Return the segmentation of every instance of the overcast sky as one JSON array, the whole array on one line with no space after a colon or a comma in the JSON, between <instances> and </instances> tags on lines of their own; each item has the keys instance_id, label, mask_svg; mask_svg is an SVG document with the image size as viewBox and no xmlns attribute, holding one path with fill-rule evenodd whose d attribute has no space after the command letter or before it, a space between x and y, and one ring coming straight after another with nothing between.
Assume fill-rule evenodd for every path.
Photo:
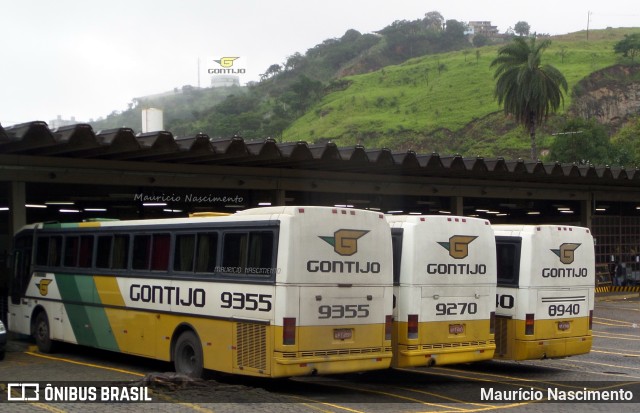
<instances>
[{"instance_id":1,"label":"overcast sky","mask_svg":"<svg viewBox=\"0 0 640 413\"><path fill-rule=\"evenodd\" d=\"M477 0L229 0L3 0L0 7L0 123L4 126L36 120L50 121L60 115L65 119L73 117L80 121L103 117L115 110L125 110L134 97L163 92L188 85L210 86L207 69L219 67L212 59L227 56L240 56L247 74L241 78L242 83L259 78L272 63L282 64L295 52L302 53L327 39L340 37L350 28L366 33L381 29L396 20L417 20L430 11L439 11L446 20L489 20L502 32L522 20L530 24L531 30L539 33L562 34L586 29L588 17L591 30L612 27L640 27L640 3L636 0L581 1L549 0L525 1Z\"/></svg>"}]
</instances>

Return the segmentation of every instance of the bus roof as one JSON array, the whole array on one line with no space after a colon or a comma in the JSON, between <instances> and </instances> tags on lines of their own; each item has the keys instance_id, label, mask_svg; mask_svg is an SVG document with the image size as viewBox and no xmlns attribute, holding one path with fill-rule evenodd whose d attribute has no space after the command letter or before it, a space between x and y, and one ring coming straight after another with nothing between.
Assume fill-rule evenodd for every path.
<instances>
[{"instance_id":1,"label":"bus roof","mask_svg":"<svg viewBox=\"0 0 640 413\"><path fill-rule=\"evenodd\" d=\"M230 215L200 216L177 218L145 219L129 220L112 220L63 223L57 222L49 222L26 225L20 230L41 228L46 229L101 228L164 225L172 225L225 222L260 221L266 221L274 219L279 215L286 215L295 216L304 214L311 215L315 215L321 213L338 213L344 215L376 214L382 217L381 213L372 211L360 210L349 208L344 208L313 206L283 206L279 207L273 207L253 208L236 212Z\"/></svg>"},{"instance_id":2,"label":"bus roof","mask_svg":"<svg viewBox=\"0 0 640 413\"><path fill-rule=\"evenodd\" d=\"M438 223L455 222L483 222L487 225L490 225L489 221L481 218L460 216L444 215L384 215L388 223L413 223L418 224L422 223L427 224L434 222Z\"/></svg>"}]
</instances>

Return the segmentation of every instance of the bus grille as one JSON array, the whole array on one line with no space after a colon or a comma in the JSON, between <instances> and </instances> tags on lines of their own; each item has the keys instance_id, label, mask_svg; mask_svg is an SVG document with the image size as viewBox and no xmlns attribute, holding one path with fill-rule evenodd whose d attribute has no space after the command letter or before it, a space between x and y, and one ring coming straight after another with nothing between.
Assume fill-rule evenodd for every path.
<instances>
[{"instance_id":1,"label":"bus grille","mask_svg":"<svg viewBox=\"0 0 640 413\"><path fill-rule=\"evenodd\" d=\"M486 346L495 344L495 340L487 340L483 341L471 341L463 342L445 343L427 344L419 346L408 346L409 349L417 350L419 348L423 350L445 349L454 348L480 347L484 347ZM416 348L409 348L414 347Z\"/></svg>"},{"instance_id":2,"label":"bus grille","mask_svg":"<svg viewBox=\"0 0 640 413\"><path fill-rule=\"evenodd\" d=\"M266 326L261 324L237 323L237 363L239 367L248 367L262 370L266 370Z\"/></svg>"},{"instance_id":3,"label":"bus grille","mask_svg":"<svg viewBox=\"0 0 640 413\"><path fill-rule=\"evenodd\" d=\"M326 350L304 351L298 353L294 352L286 352L282 353L282 358L291 358L314 357L336 356L345 355L373 354L378 353L389 352L393 351L391 347L372 347L368 348L344 349Z\"/></svg>"},{"instance_id":4,"label":"bus grille","mask_svg":"<svg viewBox=\"0 0 640 413\"><path fill-rule=\"evenodd\" d=\"M508 321L511 317L499 316L495 316L495 329L496 347L495 354L503 356L507 354L508 330L507 332Z\"/></svg>"}]
</instances>

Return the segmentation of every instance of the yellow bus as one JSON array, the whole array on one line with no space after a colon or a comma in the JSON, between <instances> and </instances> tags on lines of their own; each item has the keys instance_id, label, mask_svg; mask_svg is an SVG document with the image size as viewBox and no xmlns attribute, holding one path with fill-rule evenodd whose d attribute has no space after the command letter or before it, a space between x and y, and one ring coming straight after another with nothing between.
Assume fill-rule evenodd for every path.
<instances>
[{"instance_id":1,"label":"yellow bus","mask_svg":"<svg viewBox=\"0 0 640 413\"><path fill-rule=\"evenodd\" d=\"M493 319L495 314L496 272L495 238L489 222L483 219L455 216L394 216L386 216L392 231L394 254L394 285L395 293L393 345L394 351L393 367L402 367L441 365L470 362L492 359L495 349Z\"/></svg>"},{"instance_id":2,"label":"yellow bus","mask_svg":"<svg viewBox=\"0 0 640 413\"><path fill-rule=\"evenodd\" d=\"M206 369L230 373L266 377L280 377L387 369L391 363L392 271L391 233L382 213L340 208L287 206L250 209L229 216L72 223L40 223L27 226L15 235L8 318L11 331L33 335L41 352L50 352L57 341L77 344L173 362L177 372L197 377Z\"/></svg>"},{"instance_id":3,"label":"yellow bus","mask_svg":"<svg viewBox=\"0 0 640 413\"><path fill-rule=\"evenodd\" d=\"M593 238L588 228L563 225L493 225L496 237L498 272L498 283L496 301L496 359L518 360L556 358L588 353L592 343L592 326L594 303L595 271L595 259Z\"/></svg>"}]
</instances>

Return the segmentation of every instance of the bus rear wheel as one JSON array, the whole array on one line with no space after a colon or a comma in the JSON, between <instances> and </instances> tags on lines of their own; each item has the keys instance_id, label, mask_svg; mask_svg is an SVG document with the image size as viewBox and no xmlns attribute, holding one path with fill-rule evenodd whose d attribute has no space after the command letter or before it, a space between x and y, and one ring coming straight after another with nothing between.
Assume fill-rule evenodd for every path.
<instances>
[{"instance_id":1,"label":"bus rear wheel","mask_svg":"<svg viewBox=\"0 0 640 413\"><path fill-rule=\"evenodd\" d=\"M179 337L176 342L173 355L175 371L193 378L201 378L204 370L202 348L201 344L196 334L192 331L184 331Z\"/></svg>"},{"instance_id":2,"label":"bus rear wheel","mask_svg":"<svg viewBox=\"0 0 640 413\"><path fill-rule=\"evenodd\" d=\"M46 312L42 311L38 313L35 320L33 336L35 340L37 346L40 352L45 353L49 353L53 352L54 348L53 342L50 336L50 328Z\"/></svg>"}]
</instances>

